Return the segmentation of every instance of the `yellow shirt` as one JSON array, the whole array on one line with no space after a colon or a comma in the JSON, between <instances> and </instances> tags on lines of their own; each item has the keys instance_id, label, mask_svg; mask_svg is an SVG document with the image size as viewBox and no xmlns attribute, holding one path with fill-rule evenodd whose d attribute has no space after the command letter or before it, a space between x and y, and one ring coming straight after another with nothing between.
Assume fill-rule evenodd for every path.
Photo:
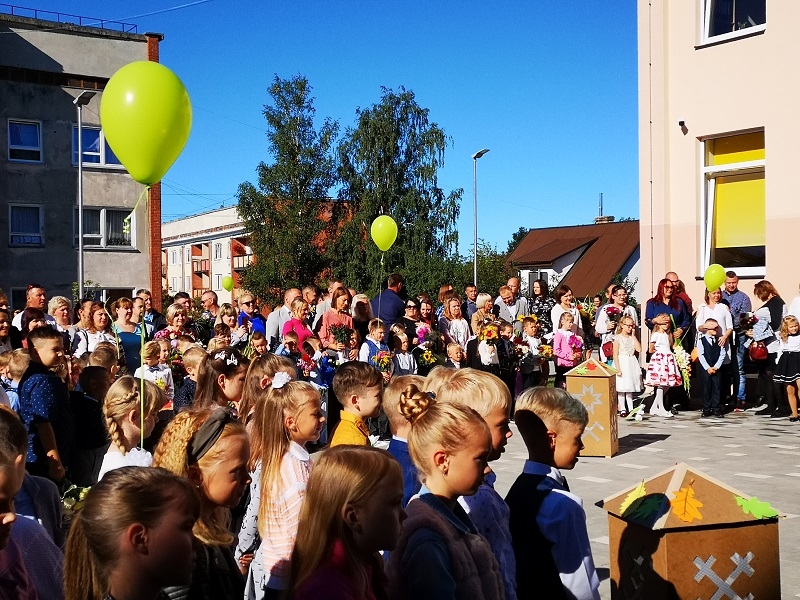
<instances>
[{"instance_id":1,"label":"yellow shirt","mask_svg":"<svg viewBox=\"0 0 800 600\"><path fill-rule=\"evenodd\" d=\"M330 443L330 447L341 445L347 445L370 446L368 428L362 419L356 415L343 409L340 413L340 421L336 428Z\"/></svg>"}]
</instances>

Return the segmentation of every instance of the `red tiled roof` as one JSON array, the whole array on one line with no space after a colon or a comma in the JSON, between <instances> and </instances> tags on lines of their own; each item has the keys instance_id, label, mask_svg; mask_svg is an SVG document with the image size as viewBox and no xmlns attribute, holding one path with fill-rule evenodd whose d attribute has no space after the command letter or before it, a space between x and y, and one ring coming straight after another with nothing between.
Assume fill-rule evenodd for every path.
<instances>
[{"instance_id":1,"label":"red tiled roof","mask_svg":"<svg viewBox=\"0 0 800 600\"><path fill-rule=\"evenodd\" d=\"M615 274L619 272L639 245L639 220L608 223L536 229L531 230L509 257L519 268L549 266L558 258L578 249L585 247L583 252L562 282L570 287L577 298L594 294L609 284Z\"/></svg>"}]
</instances>

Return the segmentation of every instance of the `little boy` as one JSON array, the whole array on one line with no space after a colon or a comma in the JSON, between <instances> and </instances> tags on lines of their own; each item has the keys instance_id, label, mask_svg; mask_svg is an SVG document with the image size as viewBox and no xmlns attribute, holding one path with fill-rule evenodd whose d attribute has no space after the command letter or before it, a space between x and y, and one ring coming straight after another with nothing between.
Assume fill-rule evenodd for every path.
<instances>
[{"instance_id":1,"label":"little boy","mask_svg":"<svg viewBox=\"0 0 800 600\"><path fill-rule=\"evenodd\" d=\"M331 438L330 446L345 445L356 445L365 446L370 445L368 428L364 420L378 415L380 410L383 387L383 379L380 373L374 368L366 363L358 361L350 361L340 366L337 370L333 380L333 389L336 396L343 407L340 413L340 421L337 425Z\"/></svg>"},{"instance_id":2,"label":"little boy","mask_svg":"<svg viewBox=\"0 0 800 600\"><path fill-rule=\"evenodd\" d=\"M407 439L411 429L411 423L398 411L401 394L411 383L424 390L425 379L418 375L401 375L394 377L384 391L382 406L388 419L392 437L387 450L398 462L402 468L404 484L404 495L402 503L404 508L413 495L418 493L421 487L418 470L413 463L410 456Z\"/></svg>"},{"instance_id":3,"label":"little boy","mask_svg":"<svg viewBox=\"0 0 800 600\"><path fill-rule=\"evenodd\" d=\"M184 379L183 385L176 391L173 403L173 409L175 413L191 408L193 404L197 386L196 384L198 369L201 362L206 354L202 348L195 346L187 350L183 355L183 362L187 375Z\"/></svg>"},{"instance_id":4,"label":"little boy","mask_svg":"<svg viewBox=\"0 0 800 600\"><path fill-rule=\"evenodd\" d=\"M254 358L258 356L261 356L267 352L267 342L266 337L262 333L258 331L254 331L251 335L251 345L256 354Z\"/></svg>"},{"instance_id":5,"label":"little boy","mask_svg":"<svg viewBox=\"0 0 800 600\"><path fill-rule=\"evenodd\" d=\"M143 365L138 368L134 373L134 377L144 379L153 383L164 391L169 404L174 399L175 393L175 389L171 369L166 363L169 356L170 347L168 340L159 340L145 343L142 353L142 357Z\"/></svg>"},{"instance_id":6,"label":"little boy","mask_svg":"<svg viewBox=\"0 0 800 600\"><path fill-rule=\"evenodd\" d=\"M368 322L368 333L359 351L358 360L366 363L375 367L372 359L381 351L388 351L388 347L384 340L386 329L384 322L378 318L374 318Z\"/></svg>"},{"instance_id":7,"label":"little boy","mask_svg":"<svg viewBox=\"0 0 800 600\"><path fill-rule=\"evenodd\" d=\"M522 377L522 386L523 390L539 385L543 385L542 380L542 372L541 359L539 355L539 348L541 341L539 334L540 328L536 318L529 316L524 318L522 322L523 332L523 340L528 344L528 351L520 360L519 366Z\"/></svg>"},{"instance_id":8,"label":"little boy","mask_svg":"<svg viewBox=\"0 0 800 600\"><path fill-rule=\"evenodd\" d=\"M105 369L109 374L110 379L113 383L119 370L116 348L112 345L108 343L103 342L98 344L90 354L86 366L99 366Z\"/></svg>"},{"instance_id":9,"label":"little boy","mask_svg":"<svg viewBox=\"0 0 800 600\"><path fill-rule=\"evenodd\" d=\"M231 345L231 330L229 326L224 323L219 323L214 326L214 340L216 340L222 344L222 347L226 347Z\"/></svg>"},{"instance_id":10,"label":"little boy","mask_svg":"<svg viewBox=\"0 0 800 600\"><path fill-rule=\"evenodd\" d=\"M288 357L296 363L300 358L300 354L298 351L298 345L299 339L296 333L292 331L290 331L285 334L283 343L278 346L275 351L276 355Z\"/></svg>"},{"instance_id":11,"label":"little boy","mask_svg":"<svg viewBox=\"0 0 800 600\"><path fill-rule=\"evenodd\" d=\"M697 348L697 354L700 367L698 374L703 386L704 395L702 417L724 417L720 405L720 375L719 370L723 364L726 357L726 352L719 344L718 332L720 328L719 324L715 319L709 318L698 328L701 334Z\"/></svg>"},{"instance_id":12,"label":"little boy","mask_svg":"<svg viewBox=\"0 0 800 600\"><path fill-rule=\"evenodd\" d=\"M515 393L517 364L515 351L513 342L511 341L514 334L514 328L511 323L504 321L500 321L499 330L499 334L500 338L497 342L496 346L498 357L500 378L505 383L509 390L512 400L512 411L513 409L513 400Z\"/></svg>"},{"instance_id":13,"label":"little boy","mask_svg":"<svg viewBox=\"0 0 800 600\"><path fill-rule=\"evenodd\" d=\"M30 359L29 353L23 349L18 349L8 353L8 361L6 367L6 374L3 381L3 387L9 399L10 406L14 411L19 411L19 397L18 390L21 379L29 365Z\"/></svg>"},{"instance_id":14,"label":"little boy","mask_svg":"<svg viewBox=\"0 0 800 600\"><path fill-rule=\"evenodd\" d=\"M74 440L74 428L67 389L63 381L49 369L64 365L63 336L53 328L41 327L33 330L27 335L30 363L19 384L20 415L29 435L26 470L33 475L45 476L57 483L64 479Z\"/></svg>"},{"instance_id":15,"label":"little boy","mask_svg":"<svg viewBox=\"0 0 800 600\"><path fill-rule=\"evenodd\" d=\"M70 468L70 479L72 483L82 487L94 485L97 481L103 458L109 445L105 419L102 410L104 400L111 383L109 373L99 365L84 368L79 377L80 391L76 390L70 393L70 402L75 425L75 446Z\"/></svg>"},{"instance_id":16,"label":"little boy","mask_svg":"<svg viewBox=\"0 0 800 600\"><path fill-rule=\"evenodd\" d=\"M462 348L458 343L452 342L447 345L446 349L448 358L445 363L445 367L459 369L468 366L462 362L464 357Z\"/></svg>"},{"instance_id":17,"label":"little boy","mask_svg":"<svg viewBox=\"0 0 800 600\"><path fill-rule=\"evenodd\" d=\"M506 498L510 511L510 527L517 567L517 593L520 598L574 598L578 600L599 600L599 581L594 565L586 524L586 518L581 499L572 493L559 469L573 469L583 446L581 437L588 422L588 413L582 403L561 388L536 387L522 392L516 403L515 422L528 450L529 457L521 474L512 486Z\"/></svg>"}]
</instances>

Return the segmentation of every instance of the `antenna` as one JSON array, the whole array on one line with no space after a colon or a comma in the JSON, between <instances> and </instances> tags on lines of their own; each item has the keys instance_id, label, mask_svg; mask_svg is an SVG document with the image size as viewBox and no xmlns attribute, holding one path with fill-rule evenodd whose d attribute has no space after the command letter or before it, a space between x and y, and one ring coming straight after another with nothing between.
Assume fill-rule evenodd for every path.
<instances>
[{"instance_id":1,"label":"antenna","mask_svg":"<svg viewBox=\"0 0 800 600\"><path fill-rule=\"evenodd\" d=\"M602 217L603 215L603 195L602 191L599 195L599 216Z\"/></svg>"}]
</instances>

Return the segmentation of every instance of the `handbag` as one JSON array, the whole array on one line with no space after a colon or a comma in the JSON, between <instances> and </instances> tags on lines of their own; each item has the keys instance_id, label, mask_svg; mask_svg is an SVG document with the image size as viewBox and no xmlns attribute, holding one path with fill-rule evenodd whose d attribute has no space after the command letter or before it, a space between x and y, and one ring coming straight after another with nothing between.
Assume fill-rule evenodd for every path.
<instances>
[{"instance_id":1,"label":"handbag","mask_svg":"<svg viewBox=\"0 0 800 600\"><path fill-rule=\"evenodd\" d=\"M768 359L768 350L766 344L762 341L753 341L749 347L748 351L749 357L751 361L760 361Z\"/></svg>"},{"instance_id":2,"label":"handbag","mask_svg":"<svg viewBox=\"0 0 800 600\"><path fill-rule=\"evenodd\" d=\"M603 343L601 347L603 354L605 357L609 358L613 356L613 341L610 341Z\"/></svg>"}]
</instances>

